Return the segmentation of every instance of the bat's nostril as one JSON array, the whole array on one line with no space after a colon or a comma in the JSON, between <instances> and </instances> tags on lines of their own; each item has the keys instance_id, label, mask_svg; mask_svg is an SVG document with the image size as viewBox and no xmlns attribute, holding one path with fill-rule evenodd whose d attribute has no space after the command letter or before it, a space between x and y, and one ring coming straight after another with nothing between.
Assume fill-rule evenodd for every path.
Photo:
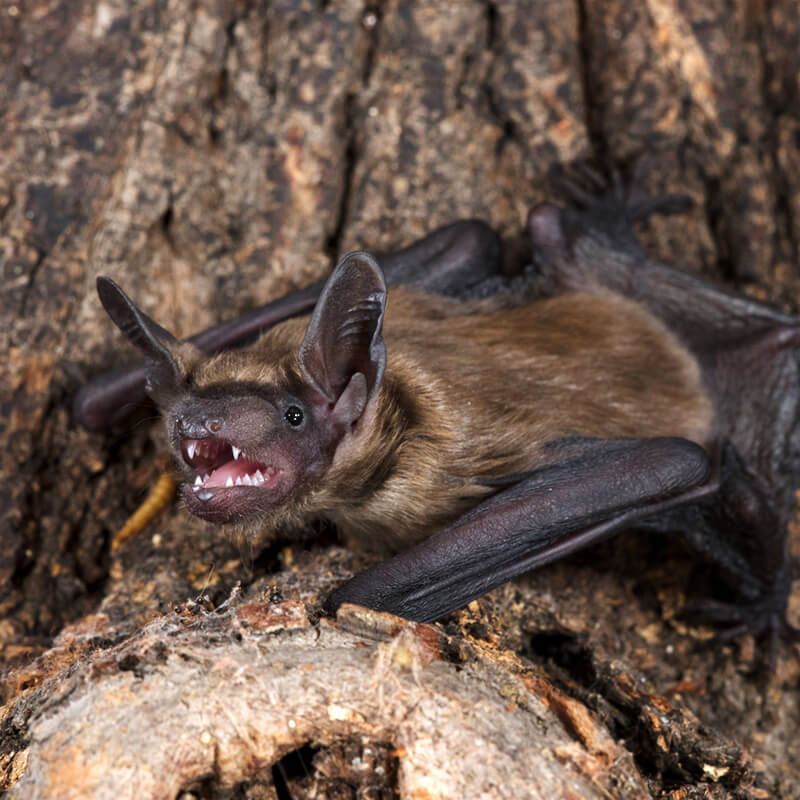
<instances>
[{"instance_id":1,"label":"bat's nostril","mask_svg":"<svg viewBox=\"0 0 800 800\"><path fill-rule=\"evenodd\" d=\"M199 439L208 438L208 432L216 433L221 430L222 424L220 420L214 419L207 419L194 417L190 414L180 414L175 416L175 429L178 436L190 439Z\"/></svg>"}]
</instances>

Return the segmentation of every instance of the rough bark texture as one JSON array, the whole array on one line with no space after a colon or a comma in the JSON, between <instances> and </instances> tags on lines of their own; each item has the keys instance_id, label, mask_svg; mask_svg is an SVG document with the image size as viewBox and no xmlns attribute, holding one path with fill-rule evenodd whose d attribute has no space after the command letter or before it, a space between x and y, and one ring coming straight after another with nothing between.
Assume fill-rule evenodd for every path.
<instances>
[{"instance_id":1,"label":"rough bark texture","mask_svg":"<svg viewBox=\"0 0 800 800\"><path fill-rule=\"evenodd\" d=\"M0 351L0 610L0 648L7 664L0 745L0 786L18 797L538 797L791 798L799 796L800 656L787 646L767 687L749 671L754 645L696 647L711 634L683 625L676 614L690 588L691 559L678 543L624 538L501 589L435 628L391 630L391 622L352 613L338 626L313 618L319 594L363 564L321 532L302 543L239 542L173 508L112 556L109 537L138 504L159 471L160 433L146 416L105 438L80 431L70 420L70 399L80 381L129 354L102 311L92 288L97 273L117 278L154 318L184 335L318 278L349 248L389 249L457 217L483 216L507 237L509 268L525 261L522 221L531 204L550 196L545 178L553 165L592 155L628 161L641 152L656 154L653 190L687 191L697 202L688 216L653 221L643 232L649 250L666 260L731 281L745 291L795 307L800 259L800 21L795 0L716 2L703 0L430 2L173 0L19 0L0 7ZM790 615L798 623L798 591Z\"/></svg>"}]
</instances>

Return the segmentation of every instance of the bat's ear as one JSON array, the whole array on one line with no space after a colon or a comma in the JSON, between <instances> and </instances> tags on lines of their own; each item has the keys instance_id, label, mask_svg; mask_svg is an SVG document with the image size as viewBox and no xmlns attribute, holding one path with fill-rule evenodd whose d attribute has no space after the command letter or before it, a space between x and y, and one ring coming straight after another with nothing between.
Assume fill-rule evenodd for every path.
<instances>
[{"instance_id":1,"label":"bat's ear","mask_svg":"<svg viewBox=\"0 0 800 800\"><path fill-rule=\"evenodd\" d=\"M127 294L110 278L99 276L97 280L97 291L104 308L114 322L132 343L142 350L151 366L148 372L148 383L154 388L166 388L176 385L182 380L183 373L174 353L181 345L180 341L140 310Z\"/></svg>"},{"instance_id":2,"label":"bat's ear","mask_svg":"<svg viewBox=\"0 0 800 800\"><path fill-rule=\"evenodd\" d=\"M354 423L360 416L369 400L378 391L386 363L386 352L381 332L386 300L386 287L382 271L373 257L363 252L354 252L344 257L336 267L327 282L315 308L299 352L299 363L302 374L321 401L327 403L335 420L345 425Z\"/></svg>"}]
</instances>

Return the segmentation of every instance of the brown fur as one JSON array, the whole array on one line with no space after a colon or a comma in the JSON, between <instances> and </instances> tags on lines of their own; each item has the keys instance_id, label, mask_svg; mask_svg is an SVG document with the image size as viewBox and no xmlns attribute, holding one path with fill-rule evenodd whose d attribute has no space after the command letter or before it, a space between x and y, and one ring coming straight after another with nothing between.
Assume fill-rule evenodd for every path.
<instances>
[{"instance_id":1,"label":"brown fur","mask_svg":"<svg viewBox=\"0 0 800 800\"><path fill-rule=\"evenodd\" d=\"M530 470L545 462L544 444L563 437L585 436L602 438L680 436L705 444L710 434L713 412L694 359L662 324L636 303L612 294L570 294L504 309L501 300L464 304L403 288L390 292L384 325L388 361L382 387L350 435L345 436L320 484L279 515L282 522L308 515L323 515L335 521L347 539L367 548L395 549L421 539L450 522L492 491L475 481ZM249 349L223 354L195 365L191 379L200 386L237 381L284 384L300 380L297 355L308 319L294 319L271 330Z\"/></svg>"}]
</instances>

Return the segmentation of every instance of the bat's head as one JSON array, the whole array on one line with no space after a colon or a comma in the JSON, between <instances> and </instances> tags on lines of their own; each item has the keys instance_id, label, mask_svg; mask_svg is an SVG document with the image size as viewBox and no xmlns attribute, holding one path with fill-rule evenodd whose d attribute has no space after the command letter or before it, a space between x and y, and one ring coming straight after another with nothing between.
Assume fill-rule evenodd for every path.
<instances>
[{"instance_id":1,"label":"bat's head","mask_svg":"<svg viewBox=\"0 0 800 800\"><path fill-rule=\"evenodd\" d=\"M148 363L148 390L164 416L173 450L187 480L182 493L188 509L212 522L261 522L280 513L292 512L317 485L342 446L352 439L382 380L387 358L381 332L387 292L382 272L372 256L356 252L347 256L336 266L321 295L298 349L274 356L279 364L252 363L269 351L259 347L210 359L188 343L179 341L141 311L119 287L108 278L98 278L98 291L105 309L128 338L142 350Z\"/></svg>"}]
</instances>

